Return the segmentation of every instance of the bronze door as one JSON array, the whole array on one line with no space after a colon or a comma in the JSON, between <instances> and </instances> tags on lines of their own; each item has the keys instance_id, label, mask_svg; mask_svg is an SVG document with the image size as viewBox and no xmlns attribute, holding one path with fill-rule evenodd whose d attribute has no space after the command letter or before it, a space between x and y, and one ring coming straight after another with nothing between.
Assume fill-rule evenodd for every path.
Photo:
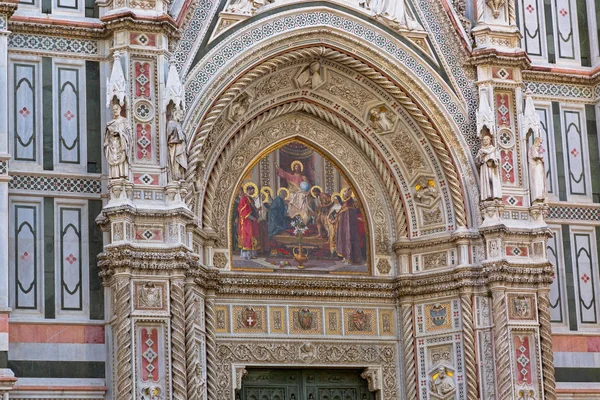
<instances>
[{"instance_id":1,"label":"bronze door","mask_svg":"<svg viewBox=\"0 0 600 400\"><path fill-rule=\"evenodd\" d=\"M257 369L248 368L248 376L243 380L241 393L236 395L236 399L245 400L374 400L374 394L368 391L367 382L360 377L360 370L348 369L319 369L307 370L285 369Z\"/></svg>"}]
</instances>

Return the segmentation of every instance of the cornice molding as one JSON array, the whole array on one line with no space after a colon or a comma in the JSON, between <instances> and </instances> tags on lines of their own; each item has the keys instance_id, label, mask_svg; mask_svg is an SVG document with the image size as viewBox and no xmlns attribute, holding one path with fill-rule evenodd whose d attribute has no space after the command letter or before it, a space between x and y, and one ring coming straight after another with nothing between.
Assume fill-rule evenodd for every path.
<instances>
[{"instance_id":1,"label":"cornice molding","mask_svg":"<svg viewBox=\"0 0 600 400\"><path fill-rule=\"evenodd\" d=\"M178 38L179 36L177 24L170 15L164 14L160 16L145 16L139 15L130 10L107 15L100 18L104 25L105 29L111 32L122 30L129 30L160 33L164 33L171 38Z\"/></svg>"}]
</instances>

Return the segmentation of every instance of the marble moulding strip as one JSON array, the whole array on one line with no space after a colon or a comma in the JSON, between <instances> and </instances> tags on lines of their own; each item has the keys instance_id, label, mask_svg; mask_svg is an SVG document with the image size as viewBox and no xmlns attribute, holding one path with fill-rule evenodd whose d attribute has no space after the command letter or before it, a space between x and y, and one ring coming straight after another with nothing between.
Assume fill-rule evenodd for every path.
<instances>
[{"instance_id":1,"label":"marble moulding strip","mask_svg":"<svg viewBox=\"0 0 600 400\"><path fill-rule=\"evenodd\" d=\"M66 53L89 55L98 55L98 42L94 40L89 40L42 35L37 35L14 33L9 36L8 45L9 48L28 50L36 50L48 52L48 51Z\"/></svg>"},{"instance_id":2,"label":"marble moulding strip","mask_svg":"<svg viewBox=\"0 0 600 400\"><path fill-rule=\"evenodd\" d=\"M575 352L577 353L594 352L600 353L600 336L566 335L553 335L552 340L552 347L554 352Z\"/></svg>"},{"instance_id":3,"label":"marble moulding strip","mask_svg":"<svg viewBox=\"0 0 600 400\"><path fill-rule=\"evenodd\" d=\"M85 325L63 324L43 324L15 322L11 322L8 327L10 342L13 343L74 343L105 344L105 329L103 325Z\"/></svg>"},{"instance_id":4,"label":"marble moulding strip","mask_svg":"<svg viewBox=\"0 0 600 400\"><path fill-rule=\"evenodd\" d=\"M546 216L547 220L565 220L588 221L597 223L600 219L600 206L569 205L550 205L548 213Z\"/></svg>"},{"instance_id":5,"label":"marble moulding strip","mask_svg":"<svg viewBox=\"0 0 600 400\"><path fill-rule=\"evenodd\" d=\"M100 195L102 188L100 179L74 177L46 176L27 175L15 172L11 172L12 179L9 184L9 189L14 190L39 191L76 193Z\"/></svg>"}]
</instances>

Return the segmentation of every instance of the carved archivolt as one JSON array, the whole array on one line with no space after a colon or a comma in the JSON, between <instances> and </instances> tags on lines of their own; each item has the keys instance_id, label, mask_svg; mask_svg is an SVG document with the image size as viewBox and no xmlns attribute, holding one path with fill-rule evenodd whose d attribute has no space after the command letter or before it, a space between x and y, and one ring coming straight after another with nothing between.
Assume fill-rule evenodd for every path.
<instances>
[{"instance_id":1,"label":"carved archivolt","mask_svg":"<svg viewBox=\"0 0 600 400\"><path fill-rule=\"evenodd\" d=\"M322 121L327 121L326 112L311 104L300 102L289 104L273 109L248 125L228 143L227 147L221 152L207 185L203 213L205 226L213 228L218 236L217 247L227 247L227 238L226 225L218 222L228 220L228 213L235 189L243 172L257 157L263 150L283 141L294 138L307 141L333 158L340 167L354 182L361 198L365 200L364 204L371 219L370 224L375 240L374 246L376 253L385 254L389 252L391 245L391 235L395 236L396 229L407 231L401 200L391 176L382 174L385 168L372 150L367 151ZM319 119L295 111L305 111L323 117ZM396 215L396 221L390 220L389 215ZM382 176L382 180L378 182L373 176Z\"/></svg>"},{"instance_id":2,"label":"carved archivolt","mask_svg":"<svg viewBox=\"0 0 600 400\"><path fill-rule=\"evenodd\" d=\"M398 362L395 344L333 343L309 343L314 350L308 358L304 353L305 343L301 342L271 342L267 344L263 342L219 342L217 350L217 394L215 398L222 399L233 399L233 390L236 383L233 376L237 366L275 366L279 365L308 367L312 365L317 366L334 366L381 367L382 374L381 391L381 400L396 400L398 396L397 367Z\"/></svg>"},{"instance_id":3,"label":"carved archivolt","mask_svg":"<svg viewBox=\"0 0 600 400\"><path fill-rule=\"evenodd\" d=\"M466 217L464 201L458 175L451 156L440 136L429 120L421 110L405 92L383 75L368 65L344 53L324 47L314 47L305 49L294 50L275 57L248 72L229 87L212 105L192 141L190 152L190 167L186 179L190 185L202 177L198 175L207 172L202 169L198 170L198 166L202 164L206 155L227 126L223 116L226 109L247 89L255 82L277 70L291 64L297 64L303 61L317 58L331 61L365 77L375 84L406 111L416 123L434 149L447 181L454 209L454 214L457 226L466 226ZM193 202L198 193L190 192L186 200L188 204ZM363 122L367 116L351 116ZM193 114L187 121L196 119ZM260 113L258 109L254 113ZM269 107L265 104L264 109Z\"/></svg>"}]
</instances>

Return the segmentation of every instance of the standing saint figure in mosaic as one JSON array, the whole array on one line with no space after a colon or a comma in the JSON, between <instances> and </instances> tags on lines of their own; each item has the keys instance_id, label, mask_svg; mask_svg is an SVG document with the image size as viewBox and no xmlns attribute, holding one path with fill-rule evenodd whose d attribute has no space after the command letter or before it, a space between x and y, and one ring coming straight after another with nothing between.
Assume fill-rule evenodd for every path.
<instances>
[{"instance_id":1,"label":"standing saint figure in mosaic","mask_svg":"<svg viewBox=\"0 0 600 400\"><path fill-rule=\"evenodd\" d=\"M129 176L129 162L131 147L131 128L128 120L121 115L121 106L118 104L113 104L112 109L113 119L107 123L104 144L104 151L107 162L109 166L109 179L116 179L122 178L127 179Z\"/></svg>"},{"instance_id":2,"label":"standing saint figure in mosaic","mask_svg":"<svg viewBox=\"0 0 600 400\"><path fill-rule=\"evenodd\" d=\"M167 131L167 140L169 152L169 175L170 181L180 181L184 179L188 164L186 148L187 144L185 134L181 125L181 121L183 116L183 111L177 108L175 108L172 113L170 121L168 122Z\"/></svg>"},{"instance_id":3,"label":"standing saint figure in mosaic","mask_svg":"<svg viewBox=\"0 0 600 400\"><path fill-rule=\"evenodd\" d=\"M500 175L500 162L498 152L496 148L492 143L491 135L487 134L484 135L482 140L483 144L476 157L476 162L480 169L480 181L481 199L482 201L502 198L502 193Z\"/></svg>"},{"instance_id":4,"label":"standing saint figure in mosaic","mask_svg":"<svg viewBox=\"0 0 600 400\"><path fill-rule=\"evenodd\" d=\"M244 194L240 199L238 206L238 213L239 217L238 228L238 236L239 234L238 244L241 248L241 258L246 260L255 259L259 246L258 235L259 237L258 226L259 210L256 208L254 199L256 195L257 189L255 184L251 183L246 185Z\"/></svg>"}]
</instances>

